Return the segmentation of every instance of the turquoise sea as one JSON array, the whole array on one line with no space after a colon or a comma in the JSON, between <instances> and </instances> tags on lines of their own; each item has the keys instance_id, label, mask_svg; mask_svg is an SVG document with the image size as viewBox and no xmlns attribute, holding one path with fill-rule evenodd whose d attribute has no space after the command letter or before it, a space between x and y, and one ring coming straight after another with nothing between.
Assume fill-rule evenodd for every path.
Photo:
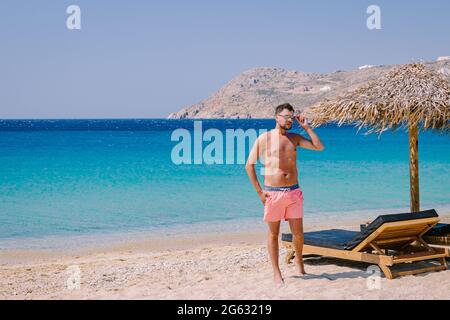
<instances>
[{"instance_id":1,"label":"turquoise sea","mask_svg":"<svg viewBox=\"0 0 450 320\"><path fill-rule=\"evenodd\" d=\"M158 235L182 232L207 232L249 230L262 227L262 206L246 175L243 164L174 164L170 155L178 142L170 139L175 129L183 128L193 133L194 120L127 119L122 120L0 120L0 249L41 247L50 248L67 242L71 239L95 239L118 236L128 238L134 235ZM298 156L299 182L304 195L305 223L336 223L341 220L374 218L381 213L405 213L409 207L409 163L408 134L402 131L368 135L349 126L328 125L314 129L326 147L323 152L299 149ZM450 136L425 131L419 135L419 149L421 209L435 208L440 213L450 211ZM225 134L226 129L271 129L275 125L273 120L202 120L203 131L214 128ZM299 128L293 131L308 136ZM200 148L205 148L210 142L205 141Z\"/></svg>"}]
</instances>

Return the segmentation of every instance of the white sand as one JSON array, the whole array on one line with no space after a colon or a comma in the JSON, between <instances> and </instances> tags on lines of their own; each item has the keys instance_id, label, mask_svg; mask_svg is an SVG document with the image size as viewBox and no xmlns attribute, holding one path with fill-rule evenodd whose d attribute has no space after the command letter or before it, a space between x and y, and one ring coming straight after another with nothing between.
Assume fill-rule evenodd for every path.
<instances>
[{"instance_id":1,"label":"white sand","mask_svg":"<svg viewBox=\"0 0 450 320\"><path fill-rule=\"evenodd\" d=\"M327 258L306 259L305 266L308 276L297 276L296 266L283 263L285 250L281 248L280 264L286 284L282 289L272 283L272 272L268 257L264 233L247 234L226 234L204 235L135 243L83 252L10 251L0 253L0 299L450 299L450 271L432 272L390 280L382 276L378 283L367 272L367 264ZM68 287L67 282L73 271L80 270L80 286ZM446 215L442 220L450 221Z\"/></svg>"}]
</instances>

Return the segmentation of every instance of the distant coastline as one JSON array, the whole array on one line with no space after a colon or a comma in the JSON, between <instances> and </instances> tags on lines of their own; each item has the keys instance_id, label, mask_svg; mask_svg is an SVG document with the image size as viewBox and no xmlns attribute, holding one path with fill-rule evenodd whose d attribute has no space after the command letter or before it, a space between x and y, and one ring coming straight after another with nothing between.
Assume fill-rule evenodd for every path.
<instances>
[{"instance_id":1,"label":"distant coastline","mask_svg":"<svg viewBox=\"0 0 450 320\"><path fill-rule=\"evenodd\" d=\"M276 105L287 102L291 103L297 110L302 111L307 109L322 100L335 97L377 78L398 65L381 65L375 66L367 65L355 70L344 71L340 70L329 73L307 73L276 68L263 67L245 71L238 75L209 97L193 105L185 107L168 115L168 119L265 119L273 117L273 109ZM423 62L426 66L444 75L450 82L450 59L444 59L443 58L433 62Z\"/></svg>"}]
</instances>

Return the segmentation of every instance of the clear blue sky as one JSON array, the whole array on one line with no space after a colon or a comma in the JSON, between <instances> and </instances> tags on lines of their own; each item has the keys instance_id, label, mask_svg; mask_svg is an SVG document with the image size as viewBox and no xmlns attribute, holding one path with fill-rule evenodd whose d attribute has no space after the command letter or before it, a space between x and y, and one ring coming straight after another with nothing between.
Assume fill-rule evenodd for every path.
<instances>
[{"instance_id":1,"label":"clear blue sky","mask_svg":"<svg viewBox=\"0 0 450 320\"><path fill-rule=\"evenodd\" d=\"M246 1L170 1L42 0L38 1L2 0L0 4L0 118L138 118L165 117L171 112L205 99L241 72L254 67L267 66L310 72L330 72L338 69L349 70L365 64L388 64L405 63L414 60L433 60L442 55L450 55L450 0L415 1L384 0ZM81 7L82 30L69 31L66 27L66 7L75 3ZM382 30L371 30L366 27L367 7L374 3L381 7Z\"/></svg>"}]
</instances>

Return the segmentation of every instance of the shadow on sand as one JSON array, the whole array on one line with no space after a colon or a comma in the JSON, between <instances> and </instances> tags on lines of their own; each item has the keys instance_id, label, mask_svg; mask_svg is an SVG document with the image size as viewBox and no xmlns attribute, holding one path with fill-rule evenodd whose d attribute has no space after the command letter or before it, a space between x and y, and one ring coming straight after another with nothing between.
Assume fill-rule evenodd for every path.
<instances>
[{"instance_id":1,"label":"shadow on sand","mask_svg":"<svg viewBox=\"0 0 450 320\"><path fill-rule=\"evenodd\" d=\"M326 279L332 281L340 279L344 279L367 278L373 275L373 273L368 271L367 267L375 265L366 263L340 259L329 257L312 257L304 260L305 265L312 266L333 265L339 267L344 267L354 269L354 271L348 271L329 274L331 273L313 274L308 273L303 276L291 276L290 278L309 280L316 279ZM395 265L396 271L407 271L411 266L407 264ZM429 261L417 262L423 267L434 265L438 261ZM429 274L430 272L413 275L416 277L423 277ZM380 271L381 278L386 278L381 270ZM450 269L445 271L438 271L441 272L450 272Z\"/></svg>"}]
</instances>

